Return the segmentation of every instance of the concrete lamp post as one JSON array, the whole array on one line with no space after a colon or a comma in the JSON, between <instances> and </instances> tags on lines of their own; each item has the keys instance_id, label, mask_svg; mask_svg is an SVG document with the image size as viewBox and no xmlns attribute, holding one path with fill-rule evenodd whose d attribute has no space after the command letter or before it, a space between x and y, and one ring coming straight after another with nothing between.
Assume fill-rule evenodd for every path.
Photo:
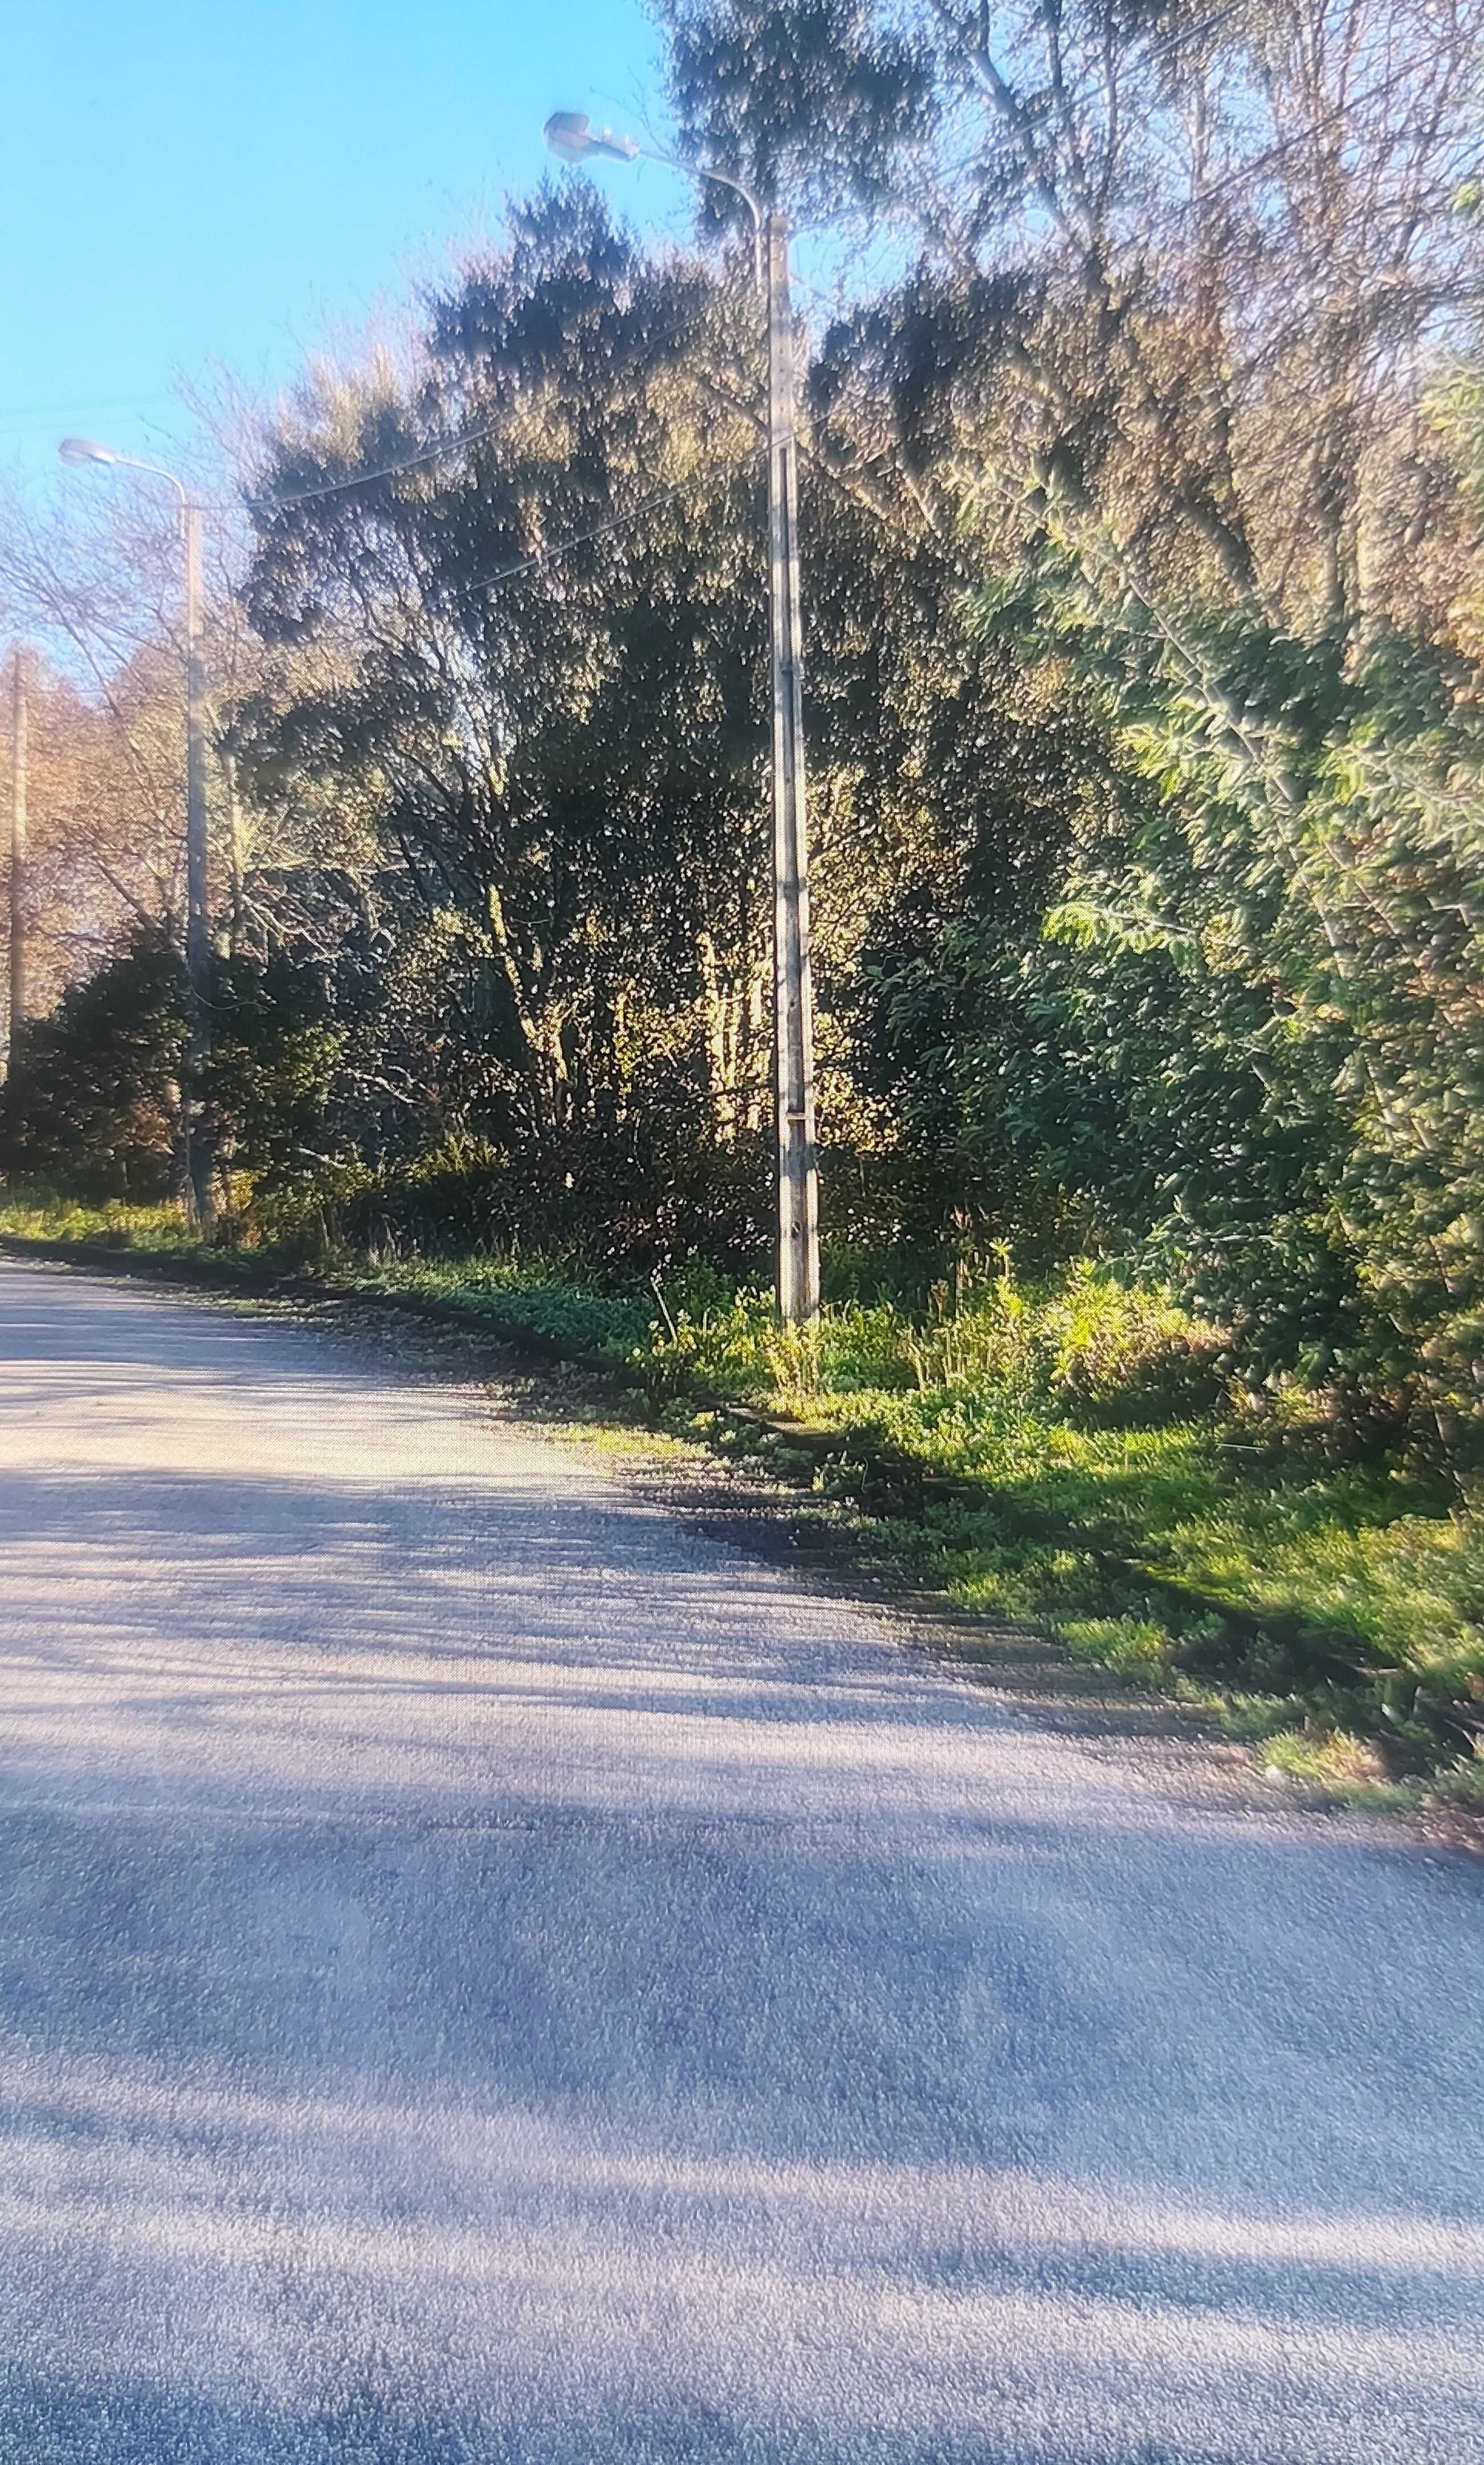
<instances>
[{"instance_id":1,"label":"concrete lamp post","mask_svg":"<svg viewBox=\"0 0 1484 2465\"><path fill-rule=\"evenodd\" d=\"M768 360L767 418L775 918L774 941L777 1188L777 1299L786 1323L811 1325L819 1311L818 1198L813 1073L813 1016L809 956L808 867L802 697L802 624L798 529L793 327L789 293L787 229L783 214L766 207L743 181L714 167L686 164L624 135L594 128L582 113L557 112L544 123L546 144L565 162L653 160L730 189L742 198L752 217L759 279L766 303Z\"/></svg>"},{"instance_id":2,"label":"concrete lamp post","mask_svg":"<svg viewBox=\"0 0 1484 2465\"><path fill-rule=\"evenodd\" d=\"M201 511L176 475L88 439L65 438L57 449L62 462L72 466L98 464L132 469L163 480L176 491L179 501L184 557L187 756L187 960L189 1006L188 1073L195 1077L210 1050L210 898L206 796L205 683L201 641ZM188 1094L184 1108L186 1158L190 1203L198 1220L208 1221L212 1211L209 1158L200 1121L198 1098Z\"/></svg>"}]
</instances>

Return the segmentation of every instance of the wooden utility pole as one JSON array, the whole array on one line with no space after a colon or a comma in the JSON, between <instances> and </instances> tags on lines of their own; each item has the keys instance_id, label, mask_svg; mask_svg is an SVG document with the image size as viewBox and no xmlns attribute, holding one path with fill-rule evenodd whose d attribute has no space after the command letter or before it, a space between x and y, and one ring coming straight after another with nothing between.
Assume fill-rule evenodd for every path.
<instances>
[{"instance_id":1,"label":"wooden utility pole","mask_svg":"<svg viewBox=\"0 0 1484 2465\"><path fill-rule=\"evenodd\" d=\"M24 652L18 644L13 653L11 686L11 760L9 885L9 1005L10 1060L12 1070L27 1011L27 804L28 712Z\"/></svg>"},{"instance_id":2,"label":"wooden utility pole","mask_svg":"<svg viewBox=\"0 0 1484 2465\"><path fill-rule=\"evenodd\" d=\"M786 224L775 211L763 219L768 337L768 440L775 904L775 972L778 1191L777 1299L781 1317L786 1324L810 1325L818 1316L820 1293L808 898L808 866L802 695L802 642L795 418L794 337L789 288Z\"/></svg>"}]
</instances>

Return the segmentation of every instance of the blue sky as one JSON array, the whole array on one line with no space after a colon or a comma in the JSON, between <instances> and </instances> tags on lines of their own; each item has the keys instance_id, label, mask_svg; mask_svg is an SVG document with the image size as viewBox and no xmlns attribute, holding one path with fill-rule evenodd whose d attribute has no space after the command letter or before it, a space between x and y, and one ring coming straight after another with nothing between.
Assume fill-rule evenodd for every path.
<instances>
[{"instance_id":1,"label":"blue sky","mask_svg":"<svg viewBox=\"0 0 1484 2465\"><path fill-rule=\"evenodd\" d=\"M532 186L549 163L540 133L547 111L567 103L620 125L661 101L657 36L633 0L35 0L9 11L0 107L0 466L19 468L38 494L71 483L55 459L56 438L69 430L162 456L189 431L171 386L224 362L255 389L278 386L325 340L358 329L461 247L497 229L502 197ZM640 222L677 232L688 221L684 183L655 166L604 181Z\"/></svg>"}]
</instances>

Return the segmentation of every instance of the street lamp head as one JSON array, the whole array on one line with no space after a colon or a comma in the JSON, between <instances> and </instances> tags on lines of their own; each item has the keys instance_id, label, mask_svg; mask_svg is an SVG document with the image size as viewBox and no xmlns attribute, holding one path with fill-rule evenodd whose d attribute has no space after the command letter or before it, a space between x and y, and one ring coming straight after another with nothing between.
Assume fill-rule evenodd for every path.
<instances>
[{"instance_id":1,"label":"street lamp head","mask_svg":"<svg viewBox=\"0 0 1484 2465\"><path fill-rule=\"evenodd\" d=\"M573 112L555 112L545 122L543 133L547 146L565 162L575 164L597 157L630 164L639 159L644 149L633 140L606 129L592 130L587 114Z\"/></svg>"},{"instance_id":2,"label":"street lamp head","mask_svg":"<svg viewBox=\"0 0 1484 2465\"><path fill-rule=\"evenodd\" d=\"M58 448L59 457L70 466L91 463L113 464L122 459L116 451L99 443L83 438L70 437L61 441Z\"/></svg>"}]
</instances>

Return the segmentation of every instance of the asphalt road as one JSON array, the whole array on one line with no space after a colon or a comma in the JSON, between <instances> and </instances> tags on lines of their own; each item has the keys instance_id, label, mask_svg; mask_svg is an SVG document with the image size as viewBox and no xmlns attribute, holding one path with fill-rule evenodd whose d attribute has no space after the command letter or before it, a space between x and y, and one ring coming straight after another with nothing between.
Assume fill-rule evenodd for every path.
<instances>
[{"instance_id":1,"label":"asphalt road","mask_svg":"<svg viewBox=\"0 0 1484 2465\"><path fill-rule=\"evenodd\" d=\"M1044 1730L844 1608L701 1537L593 1464L458 1391L382 1370L336 1338L36 1266L0 1265L0 2460L113 2465L1465 2465L1484 2451L1484 1874L1387 1833L1163 1786L1156 1763Z\"/></svg>"}]
</instances>

